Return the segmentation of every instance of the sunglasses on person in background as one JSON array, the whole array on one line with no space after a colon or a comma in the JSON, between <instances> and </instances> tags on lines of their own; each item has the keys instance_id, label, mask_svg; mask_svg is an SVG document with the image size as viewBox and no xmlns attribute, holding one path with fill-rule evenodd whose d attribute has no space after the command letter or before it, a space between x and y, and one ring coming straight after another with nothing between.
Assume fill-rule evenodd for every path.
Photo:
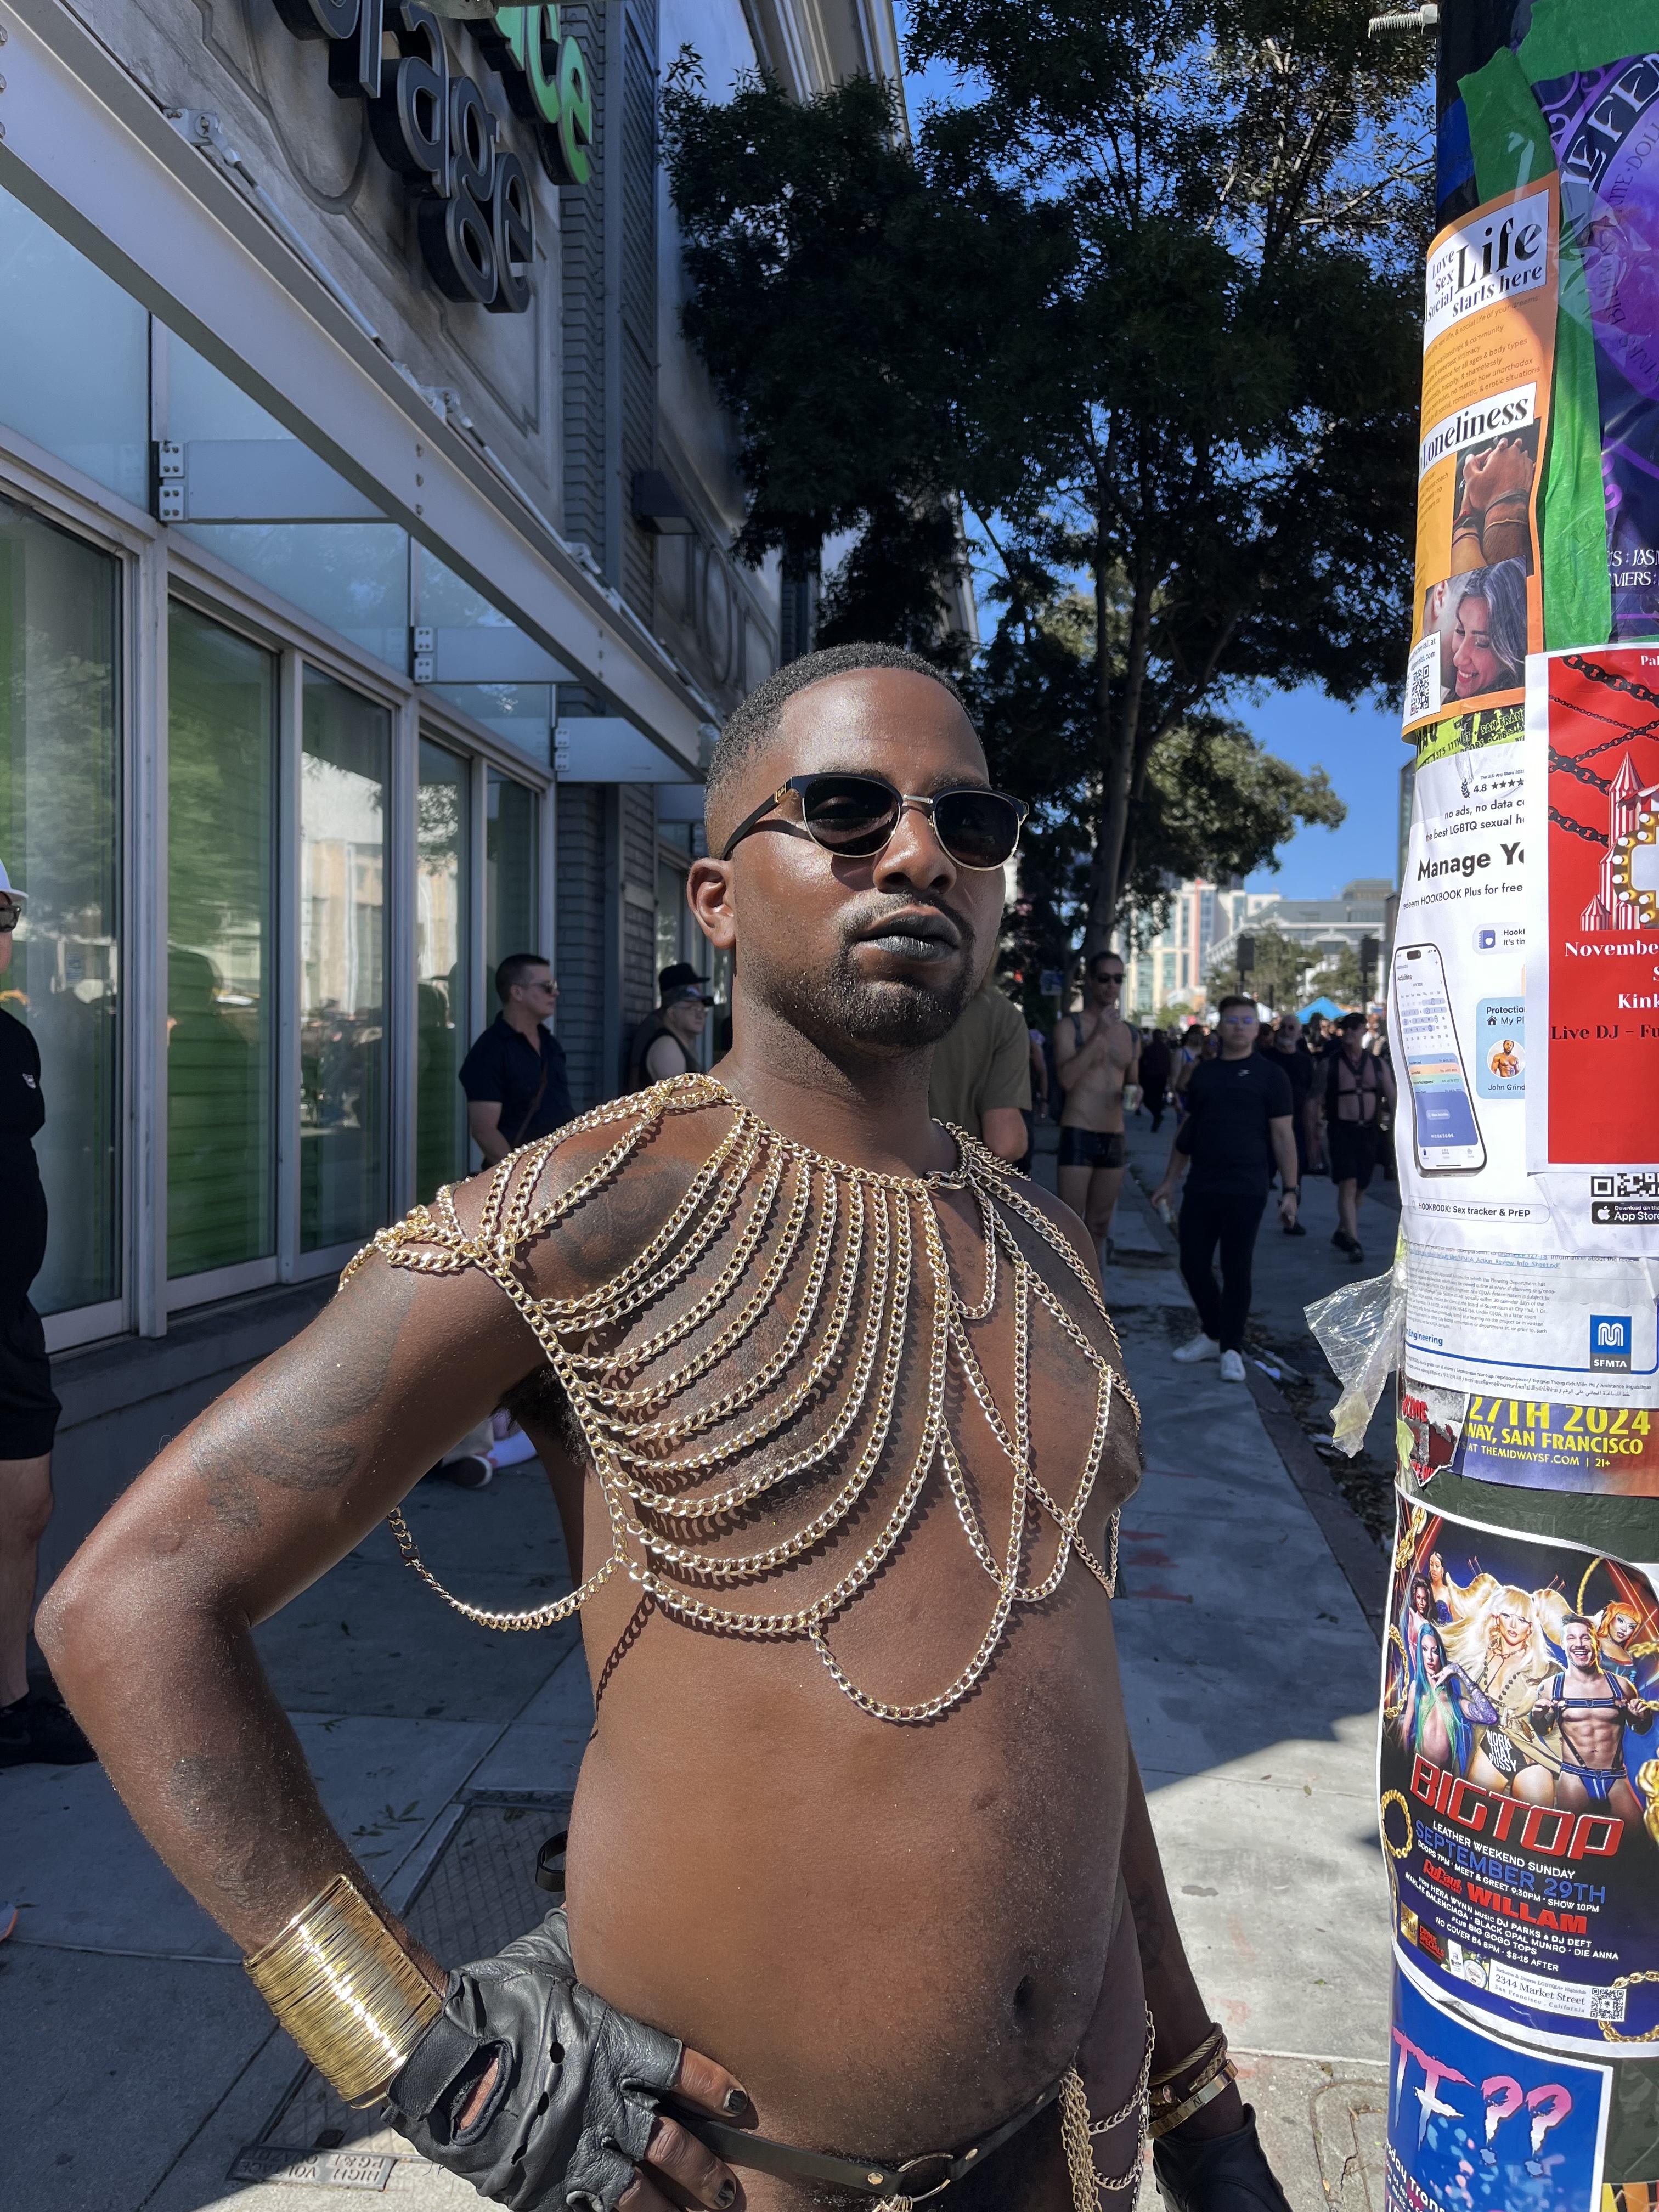
<instances>
[{"instance_id":1,"label":"sunglasses on person in background","mask_svg":"<svg viewBox=\"0 0 1659 2212\"><path fill-rule=\"evenodd\" d=\"M9 902L0 900L0 933L9 933L14 931L21 918L21 909Z\"/></svg>"},{"instance_id":2,"label":"sunglasses on person in background","mask_svg":"<svg viewBox=\"0 0 1659 2212\"><path fill-rule=\"evenodd\" d=\"M902 793L882 777L856 774L821 774L792 777L743 819L727 842L720 858L728 860L738 842L763 825L763 818L794 793L800 803L800 825L785 822L775 825L799 835L803 832L836 857L868 860L882 852L896 833L905 808L913 807L928 815L938 842L955 864L967 870L989 871L1000 867L1015 854L1028 807L1013 797L979 786L952 787L928 796Z\"/></svg>"}]
</instances>

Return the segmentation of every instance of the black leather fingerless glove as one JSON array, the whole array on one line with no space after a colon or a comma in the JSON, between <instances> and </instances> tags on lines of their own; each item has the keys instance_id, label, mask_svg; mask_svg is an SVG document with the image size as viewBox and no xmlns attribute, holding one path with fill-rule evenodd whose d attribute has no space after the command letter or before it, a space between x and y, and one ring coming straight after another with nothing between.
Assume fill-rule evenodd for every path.
<instances>
[{"instance_id":1,"label":"black leather fingerless glove","mask_svg":"<svg viewBox=\"0 0 1659 2212\"><path fill-rule=\"evenodd\" d=\"M682 2043L616 2010L576 1980L562 1908L497 1955L452 1972L443 2011L424 2033L387 2092L387 2118L423 2156L467 2179L482 2195L517 2212L579 2207L579 2212L613 2212L647 2148L660 2098L674 2083L683 2053ZM496 2059L501 2068L483 2110L464 2130L459 2118Z\"/></svg>"}]
</instances>

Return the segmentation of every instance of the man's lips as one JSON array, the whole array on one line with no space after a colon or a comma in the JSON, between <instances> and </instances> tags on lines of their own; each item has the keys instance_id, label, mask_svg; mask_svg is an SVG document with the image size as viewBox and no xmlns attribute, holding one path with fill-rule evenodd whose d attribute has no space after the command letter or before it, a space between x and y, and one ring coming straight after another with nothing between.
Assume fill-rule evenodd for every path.
<instances>
[{"instance_id":1,"label":"man's lips","mask_svg":"<svg viewBox=\"0 0 1659 2212\"><path fill-rule=\"evenodd\" d=\"M940 959L960 948L963 934L957 925L935 909L912 908L887 915L859 933L852 942L868 945L907 960L933 961Z\"/></svg>"}]
</instances>

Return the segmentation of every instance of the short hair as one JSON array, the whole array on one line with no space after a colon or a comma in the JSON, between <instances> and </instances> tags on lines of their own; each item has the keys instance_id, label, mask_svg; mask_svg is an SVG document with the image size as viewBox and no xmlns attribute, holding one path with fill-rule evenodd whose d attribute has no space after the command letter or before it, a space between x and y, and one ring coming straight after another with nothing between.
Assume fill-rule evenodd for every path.
<instances>
[{"instance_id":1,"label":"short hair","mask_svg":"<svg viewBox=\"0 0 1659 2212\"><path fill-rule=\"evenodd\" d=\"M1346 1032L1356 1027L1364 1028L1366 1016L1357 1011L1342 1015L1334 1024L1340 1032Z\"/></svg>"},{"instance_id":2,"label":"short hair","mask_svg":"<svg viewBox=\"0 0 1659 2212\"><path fill-rule=\"evenodd\" d=\"M549 967L550 963L544 956L527 952L518 952L507 956L498 965L495 973L495 987L499 1000L505 1005L514 985L521 981L526 974L533 968Z\"/></svg>"},{"instance_id":3,"label":"short hair","mask_svg":"<svg viewBox=\"0 0 1659 2212\"><path fill-rule=\"evenodd\" d=\"M1559 1624L1563 1632L1569 1626L1575 1625L1582 1625L1591 1632L1593 1637L1595 1632L1595 1623L1587 1616L1576 1613L1565 1615Z\"/></svg>"},{"instance_id":4,"label":"short hair","mask_svg":"<svg viewBox=\"0 0 1659 2212\"><path fill-rule=\"evenodd\" d=\"M706 776L705 818L717 807L726 788L774 737L782 708L788 700L816 683L868 670L893 669L925 676L945 689L968 717L961 690L945 670L915 653L880 643L856 641L811 653L784 664L744 699L726 721L714 748Z\"/></svg>"},{"instance_id":5,"label":"short hair","mask_svg":"<svg viewBox=\"0 0 1659 2212\"><path fill-rule=\"evenodd\" d=\"M1087 975L1092 980L1099 963L1108 957L1118 960L1121 966L1127 967L1123 956L1113 948L1107 947L1100 949L1090 957L1085 964Z\"/></svg>"},{"instance_id":6,"label":"short hair","mask_svg":"<svg viewBox=\"0 0 1659 2212\"><path fill-rule=\"evenodd\" d=\"M1218 1016L1224 1016L1231 1007L1248 1007L1253 1014L1258 1012L1258 1002L1253 998L1243 994L1233 994L1223 997L1219 1002L1218 1012Z\"/></svg>"}]
</instances>

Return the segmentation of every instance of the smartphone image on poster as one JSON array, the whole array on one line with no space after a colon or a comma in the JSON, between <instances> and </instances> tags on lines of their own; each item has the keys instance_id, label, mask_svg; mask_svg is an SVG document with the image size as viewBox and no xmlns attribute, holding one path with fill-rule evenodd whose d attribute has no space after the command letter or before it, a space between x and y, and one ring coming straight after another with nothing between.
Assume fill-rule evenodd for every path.
<instances>
[{"instance_id":1,"label":"smartphone image on poster","mask_svg":"<svg viewBox=\"0 0 1659 2212\"><path fill-rule=\"evenodd\" d=\"M1473 1172L1485 1168L1486 1155L1453 1019L1440 952L1433 945L1396 947L1394 966L1395 1018L1413 1097L1414 1142L1418 1170L1423 1174Z\"/></svg>"}]
</instances>

